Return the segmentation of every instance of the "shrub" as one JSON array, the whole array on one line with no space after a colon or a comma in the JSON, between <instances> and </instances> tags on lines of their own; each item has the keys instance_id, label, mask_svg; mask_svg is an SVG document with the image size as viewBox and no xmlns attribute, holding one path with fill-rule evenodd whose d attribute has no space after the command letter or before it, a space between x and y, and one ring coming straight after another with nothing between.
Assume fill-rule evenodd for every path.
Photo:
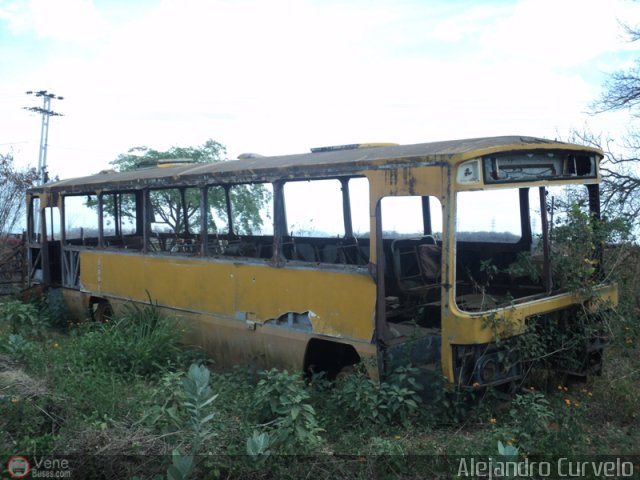
<instances>
[{"instance_id":1,"label":"shrub","mask_svg":"<svg viewBox=\"0 0 640 480\"><path fill-rule=\"evenodd\" d=\"M370 422L380 422L378 405L379 401L378 390L379 385L373 380L369 378L365 372L359 370L338 381L334 389L331 393L332 404L336 407L336 414L348 424L360 424L365 421Z\"/></svg>"},{"instance_id":2,"label":"shrub","mask_svg":"<svg viewBox=\"0 0 640 480\"><path fill-rule=\"evenodd\" d=\"M189 369L187 376L183 380L183 390L186 398L183 404L189 413L190 421L190 425L193 435L193 451L197 454L204 442L213 436L214 433L211 428L210 423L214 416L214 413L210 413L207 407L216 399L218 395L213 395L209 384L210 372L205 366L192 364Z\"/></svg>"},{"instance_id":3,"label":"shrub","mask_svg":"<svg viewBox=\"0 0 640 480\"><path fill-rule=\"evenodd\" d=\"M511 407L507 415L491 419L497 440L502 441L506 445L518 446L519 450L528 454L536 454L552 452L563 453L580 453L580 449L584 442L582 403L569 394L567 387L558 386L561 395L545 395L538 392L516 395L512 402Z\"/></svg>"},{"instance_id":4,"label":"shrub","mask_svg":"<svg viewBox=\"0 0 640 480\"><path fill-rule=\"evenodd\" d=\"M20 360L24 360L28 354L32 351L34 346L33 343L25 339L22 335L18 334L10 334L7 338L6 343L3 345L3 349L8 353L14 356Z\"/></svg>"},{"instance_id":5,"label":"shrub","mask_svg":"<svg viewBox=\"0 0 640 480\"><path fill-rule=\"evenodd\" d=\"M183 404L189 414L189 425L192 436L191 443L191 455L183 455L177 448L172 451L172 462L167 471L167 480L186 480L190 477L197 463L194 455L199 453L204 443L215 435L210 424L215 415L211 410L211 405L218 395L212 395L212 391L209 385L210 372L204 365L192 364L189 369L187 375L182 381L184 399Z\"/></svg>"},{"instance_id":6,"label":"shrub","mask_svg":"<svg viewBox=\"0 0 640 480\"><path fill-rule=\"evenodd\" d=\"M414 367L406 366L395 369L384 382L380 382L370 379L364 371L357 371L338 383L332 393L332 398L339 411L348 419L354 423L373 422L379 424L405 424L412 416L417 414L422 400L418 393L422 387L415 381L418 371Z\"/></svg>"},{"instance_id":7,"label":"shrub","mask_svg":"<svg viewBox=\"0 0 640 480\"><path fill-rule=\"evenodd\" d=\"M269 445L286 453L303 453L312 451L323 443L320 434L322 430L318 423L315 410L310 403L310 395L306 386L300 375L289 374L286 370L282 371L271 369L260 374L261 378L256 387L254 397L255 406L259 421L266 422L263 426L268 427L271 433Z\"/></svg>"},{"instance_id":8,"label":"shrub","mask_svg":"<svg viewBox=\"0 0 640 480\"><path fill-rule=\"evenodd\" d=\"M11 300L0 305L0 320L8 325L12 333L35 337L41 337L45 330L49 325L48 317L31 304L25 304L18 300Z\"/></svg>"}]
</instances>

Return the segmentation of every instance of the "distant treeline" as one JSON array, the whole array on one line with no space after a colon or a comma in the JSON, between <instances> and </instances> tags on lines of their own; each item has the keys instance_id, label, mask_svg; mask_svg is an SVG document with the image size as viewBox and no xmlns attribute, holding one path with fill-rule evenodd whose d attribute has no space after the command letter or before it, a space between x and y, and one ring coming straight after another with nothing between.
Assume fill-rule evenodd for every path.
<instances>
[{"instance_id":1,"label":"distant treeline","mask_svg":"<svg viewBox=\"0 0 640 480\"><path fill-rule=\"evenodd\" d=\"M488 242L501 243L514 243L518 241L520 237L510 232L468 231L464 231L456 233L458 241ZM67 238L97 237L98 233L97 229L91 228L74 228L67 230ZM420 233L407 234L409 233L400 233L392 231L386 231L382 233L384 238L419 238L424 235ZM336 236L327 233L319 232L314 232L314 237L325 238L331 238ZM366 233L356 233L356 237L361 238L368 238L370 234ZM432 236L441 241L442 237L441 232L434 232ZM304 237L308 235L300 234L296 236Z\"/></svg>"},{"instance_id":2,"label":"distant treeline","mask_svg":"<svg viewBox=\"0 0 640 480\"><path fill-rule=\"evenodd\" d=\"M520 240L521 237L510 232L496 232L480 231L466 232L456 232L457 241L491 242L498 243L514 243Z\"/></svg>"}]
</instances>

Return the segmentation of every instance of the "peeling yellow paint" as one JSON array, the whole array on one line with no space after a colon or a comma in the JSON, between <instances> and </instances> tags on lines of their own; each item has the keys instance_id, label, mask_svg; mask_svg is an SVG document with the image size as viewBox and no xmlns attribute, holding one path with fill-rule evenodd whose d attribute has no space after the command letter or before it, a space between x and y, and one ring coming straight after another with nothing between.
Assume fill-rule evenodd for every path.
<instances>
[{"instance_id":1,"label":"peeling yellow paint","mask_svg":"<svg viewBox=\"0 0 640 480\"><path fill-rule=\"evenodd\" d=\"M236 318L236 312L250 312L251 320L262 323L290 312L310 312L314 333L342 338L371 342L373 335L376 291L374 282L366 272L344 269L276 268L266 264L213 260L177 258L92 251L82 251L81 256L81 283L87 292L100 292L103 296L144 301L148 299L147 292L159 305L195 312L208 313L232 320Z\"/></svg>"}]
</instances>

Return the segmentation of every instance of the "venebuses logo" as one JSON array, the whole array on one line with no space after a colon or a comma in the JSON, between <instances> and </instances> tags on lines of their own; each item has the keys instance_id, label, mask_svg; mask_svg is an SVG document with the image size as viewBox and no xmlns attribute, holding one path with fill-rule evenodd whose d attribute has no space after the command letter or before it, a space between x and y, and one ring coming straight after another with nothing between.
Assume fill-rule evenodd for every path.
<instances>
[{"instance_id":1,"label":"venebuses logo","mask_svg":"<svg viewBox=\"0 0 640 480\"><path fill-rule=\"evenodd\" d=\"M11 478L18 479L26 478L31 471L31 467L29 462L26 457L16 455L10 458L7 463L7 470Z\"/></svg>"}]
</instances>

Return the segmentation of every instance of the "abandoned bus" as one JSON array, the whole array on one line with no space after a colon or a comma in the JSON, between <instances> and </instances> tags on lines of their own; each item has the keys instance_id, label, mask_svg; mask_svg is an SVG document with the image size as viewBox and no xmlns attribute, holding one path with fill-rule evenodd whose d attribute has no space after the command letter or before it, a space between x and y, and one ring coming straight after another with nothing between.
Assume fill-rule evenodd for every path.
<instances>
[{"instance_id":1,"label":"abandoned bus","mask_svg":"<svg viewBox=\"0 0 640 480\"><path fill-rule=\"evenodd\" d=\"M106 171L96 175L54 182L32 189L28 194L28 260L30 285L61 294L68 310L78 317L101 321L130 302L156 302L163 311L185 323L187 343L199 345L222 366L244 363L334 374L365 358L373 374L383 375L399 364L408 363L445 376L450 382L463 387L497 385L521 379L524 369L512 351L504 355L505 339L521 335L527 324L557 315L567 320L586 300L557 282L551 262L550 189L570 185L584 192L591 217L599 216L599 165L601 150L533 137L505 136L408 145L360 144L312 149L311 153L268 157L246 154L237 160L200 164L177 161L124 172ZM600 367L601 347L590 349L577 373L586 373ZM615 285L598 285L596 294L606 301L617 302ZM529 275L512 268L525 255L539 272Z\"/></svg>"}]
</instances>

